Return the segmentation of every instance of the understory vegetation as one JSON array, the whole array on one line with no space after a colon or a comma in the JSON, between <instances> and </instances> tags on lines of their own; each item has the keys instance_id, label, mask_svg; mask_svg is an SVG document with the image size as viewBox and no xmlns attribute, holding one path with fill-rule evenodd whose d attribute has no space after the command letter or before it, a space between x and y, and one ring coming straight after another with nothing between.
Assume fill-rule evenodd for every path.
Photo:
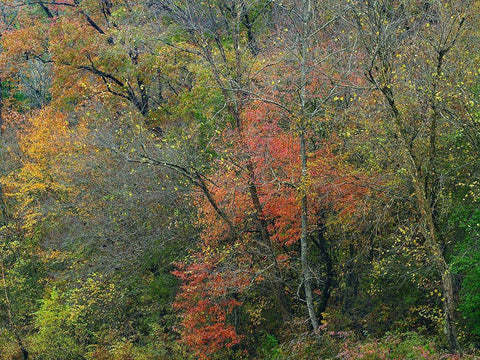
<instances>
[{"instance_id":1,"label":"understory vegetation","mask_svg":"<svg viewBox=\"0 0 480 360\"><path fill-rule=\"evenodd\" d=\"M0 360L194 360L364 359L369 360L463 360L480 358L480 30L480 0L466 0L0 0Z\"/></svg>"}]
</instances>

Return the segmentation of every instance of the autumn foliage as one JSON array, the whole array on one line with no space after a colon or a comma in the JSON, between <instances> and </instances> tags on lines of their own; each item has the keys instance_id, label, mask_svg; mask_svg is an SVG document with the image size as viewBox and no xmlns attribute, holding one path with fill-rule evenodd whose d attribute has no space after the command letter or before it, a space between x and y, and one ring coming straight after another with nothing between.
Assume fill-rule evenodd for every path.
<instances>
[{"instance_id":1,"label":"autumn foliage","mask_svg":"<svg viewBox=\"0 0 480 360\"><path fill-rule=\"evenodd\" d=\"M79 0L47 1L4 0L0 2L0 360L69 358L90 360L295 359L334 358L345 359L476 358L479 336L479 171L480 96L479 1L405 1L356 2L293 0L157 0Z\"/></svg>"}]
</instances>

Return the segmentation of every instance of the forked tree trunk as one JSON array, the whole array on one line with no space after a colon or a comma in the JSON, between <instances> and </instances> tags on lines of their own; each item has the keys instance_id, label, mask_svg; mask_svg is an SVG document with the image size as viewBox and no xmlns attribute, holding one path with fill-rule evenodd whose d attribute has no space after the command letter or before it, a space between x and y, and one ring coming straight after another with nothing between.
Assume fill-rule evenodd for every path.
<instances>
[{"instance_id":1,"label":"forked tree trunk","mask_svg":"<svg viewBox=\"0 0 480 360\"><path fill-rule=\"evenodd\" d=\"M402 116L396 105L391 88L384 88L380 89L384 95L393 113L395 124L395 131L400 144L400 150L413 184L417 206L420 216L420 226L421 232L425 240L429 254L441 277L443 300L445 331L450 351L457 352L460 350L455 325L455 311L454 300L453 277L442 251L435 224L433 214L433 210L428 200L424 186L424 182L420 175L413 155L405 137L402 124Z\"/></svg>"},{"instance_id":2,"label":"forked tree trunk","mask_svg":"<svg viewBox=\"0 0 480 360\"><path fill-rule=\"evenodd\" d=\"M404 40L397 30L404 30L402 21L391 22L391 18L377 6L381 3L373 2L366 2L366 17L360 14L356 14L358 24L361 28L360 33L364 31L362 18L366 18L372 32L379 29L378 24L397 24L391 27L381 25L381 29L377 32L373 42L366 46L365 50L372 55L366 75L369 80L383 95L393 115L395 133L398 143L398 150L413 185L416 205L419 216L420 229L425 241L427 253L440 275L443 295L444 320L446 337L451 351L455 352L460 351L455 326L455 315L453 278L443 253L442 245L435 219L435 204L438 193L436 186L437 171L436 167L438 126L441 115L440 85L444 75L444 57L456 44L462 31L465 17L459 13L455 16L447 16L442 24L438 24L438 38L426 40L436 54L435 65L427 95L424 99L429 102L431 112L425 115L425 119L429 122L428 131L428 154L426 158L417 160L409 138L405 115L396 104L396 100L391 86L393 81L397 77L391 58L397 46L403 46ZM398 16L405 16L405 8L399 8ZM442 20L441 10L438 14L437 23ZM468 13L468 1L463 10ZM405 22L415 19L406 17ZM445 81L445 86L453 86ZM422 173L420 169L425 169Z\"/></svg>"}]
</instances>

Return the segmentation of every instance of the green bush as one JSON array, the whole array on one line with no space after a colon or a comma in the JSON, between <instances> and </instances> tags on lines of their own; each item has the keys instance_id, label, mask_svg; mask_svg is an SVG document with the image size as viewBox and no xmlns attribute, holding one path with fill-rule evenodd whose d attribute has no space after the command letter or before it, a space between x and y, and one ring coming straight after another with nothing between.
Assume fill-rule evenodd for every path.
<instances>
[{"instance_id":1,"label":"green bush","mask_svg":"<svg viewBox=\"0 0 480 360\"><path fill-rule=\"evenodd\" d=\"M462 276L462 285L460 293L461 301L459 309L465 322L471 333L480 336L480 209L476 209L468 213L459 214L464 216L459 221L461 227L465 232L466 236L464 241L457 245L456 252L452 266L453 271Z\"/></svg>"}]
</instances>

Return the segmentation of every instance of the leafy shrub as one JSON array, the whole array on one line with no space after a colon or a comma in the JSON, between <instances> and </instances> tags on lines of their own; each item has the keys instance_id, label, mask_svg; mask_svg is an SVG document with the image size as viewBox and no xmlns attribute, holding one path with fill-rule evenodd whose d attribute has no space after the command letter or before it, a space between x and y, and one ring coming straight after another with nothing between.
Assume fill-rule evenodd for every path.
<instances>
[{"instance_id":1,"label":"leafy shrub","mask_svg":"<svg viewBox=\"0 0 480 360\"><path fill-rule=\"evenodd\" d=\"M428 339L413 332L409 332L401 334L387 334L384 338L354 343L353 344L346 342L341 352L337 355L336 359L349 360L354 360L358 359L367 360L458 360L476 359L476 357L468 355L463 356L450 354L444 354L437 349L436 345Z\"/></svg>"}]
</instances>

